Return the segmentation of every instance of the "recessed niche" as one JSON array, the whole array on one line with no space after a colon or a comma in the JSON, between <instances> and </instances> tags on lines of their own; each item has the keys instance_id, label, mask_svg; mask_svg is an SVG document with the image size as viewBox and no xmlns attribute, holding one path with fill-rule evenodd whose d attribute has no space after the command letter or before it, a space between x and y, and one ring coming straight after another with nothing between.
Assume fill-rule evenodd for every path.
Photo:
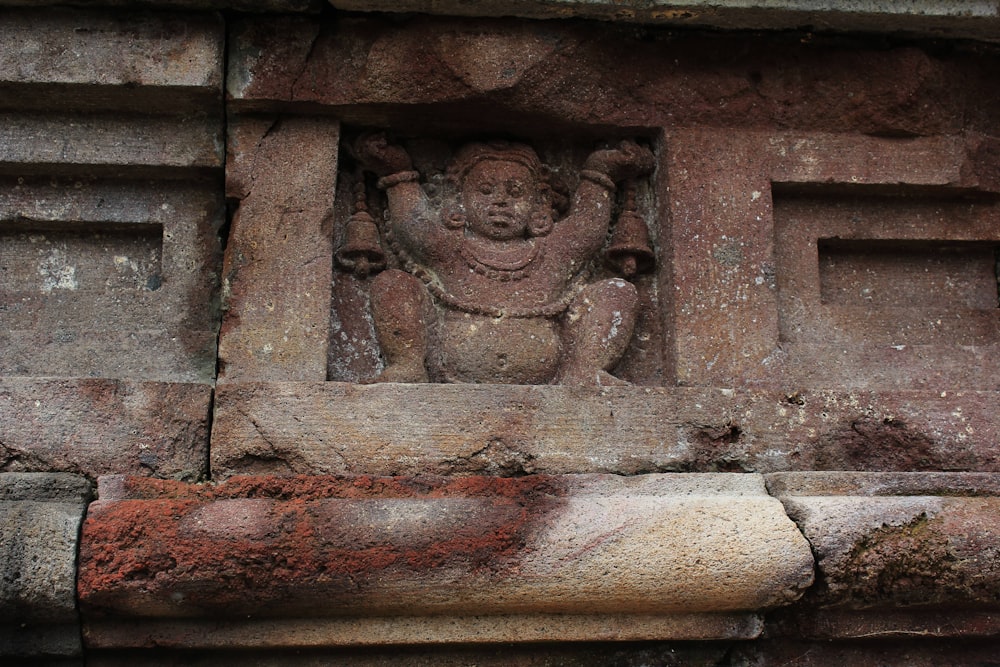
<instances>
[{"instance_id":1,"label":"recessed niche","mask_svg":"<svg viewBox=\"0 0 1000 667\"><path fill-rule=\"evenodd\" d=\"M980 309L996 309L1000 304L997 276L997 243L993 242L879 239L827 239L817 240L820 298L822 304L879 308L904 307L933 308L948 312L957 308Z\"/></svg>"},{"instance_id":2,"label":"recessed niche","mask_svg":"<svg viewBox=\"0 0 1000 667\"><path fill-rule=\"evenodd\" d=\"M781 342L839 346L842 351L860 343L887 346L913 345L960 346L995 345L1000 337L1000 302L997 261L1000 250L1000 206L991 201L902 196L857 196L838 193L827 196L779 196L774 199L775 246L780 338Z\"/></svg>"}]
</instances>

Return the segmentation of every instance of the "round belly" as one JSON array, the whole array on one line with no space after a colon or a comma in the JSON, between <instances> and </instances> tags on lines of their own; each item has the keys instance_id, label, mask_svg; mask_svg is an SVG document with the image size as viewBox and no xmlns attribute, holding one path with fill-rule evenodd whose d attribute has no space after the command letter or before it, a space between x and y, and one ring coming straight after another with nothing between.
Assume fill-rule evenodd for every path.
<instances>
[{"instance_id":1,"label":"round belly","mask_svg":"<svg viewBox=\"0 0 1000 667\"><path fill-rule=\"evenodd\" d=\"M546 384L553 378L558 367L560 354L560 339L558 327L554 322L543 318L510 319L489 317L464 313L449 312L445 314L440 323L439 340L439 360L441 373L445 380L451 382L525 384Z\"/></svg>"}]
</instances>

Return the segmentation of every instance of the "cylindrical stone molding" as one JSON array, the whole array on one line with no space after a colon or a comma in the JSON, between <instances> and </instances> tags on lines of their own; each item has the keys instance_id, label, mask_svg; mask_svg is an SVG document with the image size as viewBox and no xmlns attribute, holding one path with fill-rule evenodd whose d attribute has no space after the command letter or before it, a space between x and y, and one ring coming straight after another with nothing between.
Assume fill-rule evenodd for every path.
<instances>
[{"instance_id":1,"label":"cylindrical stone molding","mask_svg":"<svg viewBox=\"0 0 1000 667\"><path fill-rule=\"evenodd\" d=\"M101 478L101 499L92 505L84 530L79 587L88 640L94 646L144 645L205 646L311 646L340 644L558 640L571 639L697 639L754 637L760 630L758 611L794 601L812 581L812 558L807 545L778 502L766 494L761 476L746 474L656 475L623 478L609 475L528 476L517 478L236 477L214 487L119 477ZM197 620L211 619L213 633L197 631Z\"/></svg>"},{"instance_id":2,"label":"cylindrical stone molding","mask_svg":"<svg viewBox=\"0 0 1000 667\"><path fill-rule=\"evenodd\" d=\"M1000 632L1000 529L1000 473L904 473L804 472L767 475L768 488L778 497L810 543L816 556L819 582L797 605L777 615L773 635L793 635L820 639L872 637L996 637Z\"/></svg>"},{"instance_id":3,"label":"cylindrical stone molding","mask_svg":"<svg viewBox=\"0 0 1000 667\"><path fill-rule=\"evenodd\" d=\"M75 597L76 557L80 526L91 491L90 483L81 476L57 473L0 473L0 656L45 657L69 657L81 655L80 629Z\"/></svg>"}]
</instances>

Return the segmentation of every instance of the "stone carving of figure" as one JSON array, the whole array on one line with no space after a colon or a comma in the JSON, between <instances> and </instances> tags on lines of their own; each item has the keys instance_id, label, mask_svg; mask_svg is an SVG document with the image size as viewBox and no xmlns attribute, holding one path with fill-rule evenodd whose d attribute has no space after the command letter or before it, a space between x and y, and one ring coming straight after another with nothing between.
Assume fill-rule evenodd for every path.
<instances>
[{"instance_id":1,"label":"stone carving of figure","mask_svg":"<svg viewBox=\"0 0 1000 667\"><path fill-rule=\"evenodd\" d=\"M386 365L376 382L450 382L595 385L628 384L609 373L627 348L637 316L637 294L634 285L621 279L590 280L589 268L608 234L616 182L651 172L654 160L649 150L627 140L612 149L595 151L587 158L567 213L558 220L545 169L534 150L522 144L504 142L467 144L455 154L445 174L456 195L452 207L432 209L406 150L378 134L360 137L354 151L365 169L375 174L388 199L386 238L404 270L390 269L378 274L371 283L371 312Z\"/></svg>"}]
</instances>

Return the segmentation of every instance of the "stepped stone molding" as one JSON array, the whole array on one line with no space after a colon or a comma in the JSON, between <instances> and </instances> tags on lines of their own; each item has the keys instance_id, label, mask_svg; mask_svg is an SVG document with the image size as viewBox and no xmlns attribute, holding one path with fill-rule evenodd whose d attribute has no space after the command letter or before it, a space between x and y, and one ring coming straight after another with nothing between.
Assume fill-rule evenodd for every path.
<instances>
[{"instance_id":1,"label":"stepped stone molding","mask_svg":"<svg viewBox=\"0 0 1000 667\"><path fill-rule=\"evenodd\" d=\"M89 481L80 476L55 473L2 473L0 477L0 656L32 657L36 659L80 656L82 652L79 618L76 603L76 559L80 526L92 491Z\"/></svg>"},{"instance_id":2,"label":"stepped stone molding","mask_svg":"<svg viewBox=\"0 0 1000 667\"><path fill-rule=\"evenodd\" d=\"M171 14L135 11L108 13L62 8L43 9L6 9L0 31L0 247L3 270L0 344L7 350L0 371L7 376L107 377L139 380L213 382L216 363L219 274L225 207L220 187L224 155L222 94L224 34L221 16L210 14Z\"/></svg>"},{"instance_id":3,"label":"stepped stone molding","mask_svg":"<svg viewBox=\"0 0 1000 667\"><path fill-rule=\"evenodd\" d=\"M807 545L756 475L709 474L621 477L593 475L507 478L243 477L204 487L123 477L102 477L99 501L91 505L82 538L79 590L89 646L264 647L441 641L474 642L574 639L665 639L752 638L760 632L759 611L795 600L812 581L812 558ZM194 620L212 618L212 631L198 630Z\"/></svg>"},{"instance_id":4,"label":"stepped stone molding","mask_svg":"<svg viewBox=\"0 0 1000 667\"><path fill-rule=\"evenodd\" d=\"M1000 295L1000 8L995 0L831 1L400 0L0 0L0 663L80 665L392 665L802 667L982 665L995 663L1000 629ZM348 222L392 218L389 188L420 189L432 202L448 203L448 168L462 146L505 139L516 142L555 214L578 179L604 188L613 218L638 220L649 234L644 247L620 245L656 268L636 280L641 321L612 376L633 386L364 384L382 367L370 298L374 256L341 272ZM523 282L523 257L492 253L464 256L468 268ZM615 146L639 158L625 181L607 161ZM464 235L469 212L443 206L433 210ZM83 521L95 477L101 494Z\"/></svg>"},{"instance_id":5,"label":"stepped stone molding","mask_svg":"<svg viewBox=\"0 0 1000 667\"><path fill-rule=\"evenodd\" d=\"M4 93L0 107L5 110L48 111L63 109L78 111L113 111L147 113L202 113L219 110L222 79L223 25L220 16L209 13L172 14L135 12L135 2L131 11L104 12L60 7L36 8L40 3L30 1L31 8L7 9L0 27L0 90ZM209 139L213 132L206 132L198 141Z\"/></svg>"}]
</instances>

